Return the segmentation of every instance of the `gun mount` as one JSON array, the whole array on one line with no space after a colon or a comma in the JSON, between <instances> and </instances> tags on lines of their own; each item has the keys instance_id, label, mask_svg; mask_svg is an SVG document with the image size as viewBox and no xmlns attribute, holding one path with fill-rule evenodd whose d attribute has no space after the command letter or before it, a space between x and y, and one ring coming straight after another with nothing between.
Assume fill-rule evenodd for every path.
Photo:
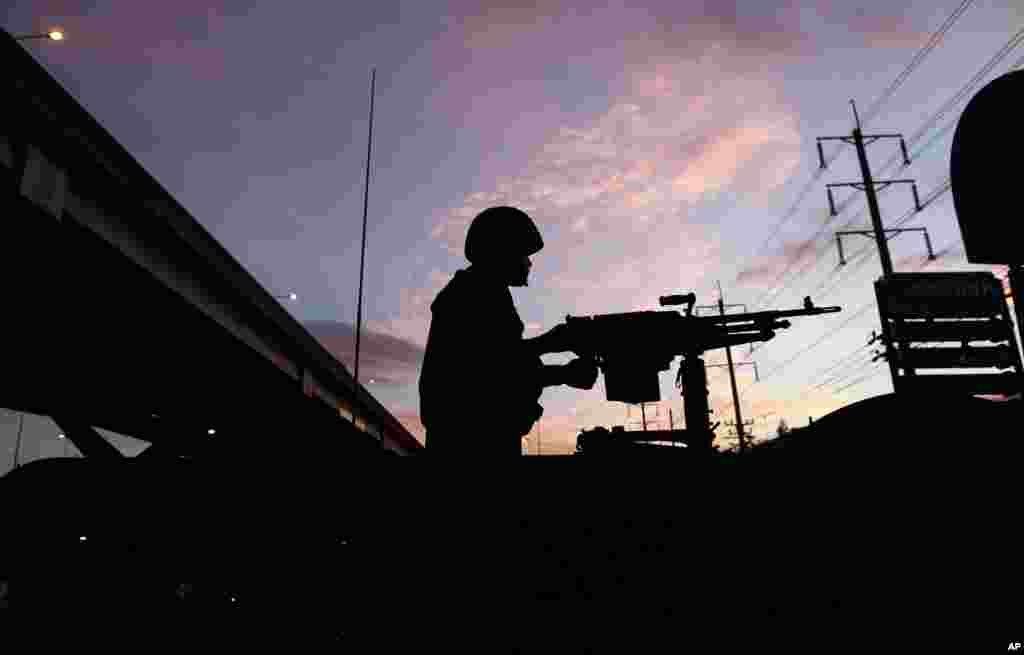
<instances>
[{"instance_id":1,"label":"gun mount","mask_svg":"<svg viewBox=\"0 0 1024 655\"><path fill-rule=\"evenodd\" d=\"M645 311L566 318L574 354L592 359L604 375L607 400L631 403L654 402L660 400L659 373L669 369L676 356L683 356L675 383L683 397L687 431L693 434L687 441L692 446L711 445L714 435L710 425L706 369L701 356L709 350L773 339L777 330L790 328L790 317L813 316L842 311L839 306L817 307L806 296L803 308L720 315L703 317L693 316L695 293L659 297L660 306L686 305L684 313L677 311Z\"/></svg>"}]
</instances>

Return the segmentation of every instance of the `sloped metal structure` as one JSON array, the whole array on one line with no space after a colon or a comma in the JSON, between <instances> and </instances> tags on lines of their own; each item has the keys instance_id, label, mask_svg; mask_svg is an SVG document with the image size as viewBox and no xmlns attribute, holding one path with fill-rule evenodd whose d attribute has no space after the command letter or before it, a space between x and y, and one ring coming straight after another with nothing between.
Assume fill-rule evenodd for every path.
<instances>
[{"instance_id":1,"label":"sloped metal structure","mask_svg":"<svg viewBox=\"0 0 1024 655\"><path fill-rule=\"evenodd\" d=\"M243 444L248 452L283 453L288 445L315 450L326 443L354 452L412 453L422 448L415 438L292 316L82 107L6 33L0 34L0 54L4 62L5 112L0 131L0 211L5 249L0 271L5 310L0 405L128 434L176 452L192 452L213 438Z\"/></svg>"}]
</instances>

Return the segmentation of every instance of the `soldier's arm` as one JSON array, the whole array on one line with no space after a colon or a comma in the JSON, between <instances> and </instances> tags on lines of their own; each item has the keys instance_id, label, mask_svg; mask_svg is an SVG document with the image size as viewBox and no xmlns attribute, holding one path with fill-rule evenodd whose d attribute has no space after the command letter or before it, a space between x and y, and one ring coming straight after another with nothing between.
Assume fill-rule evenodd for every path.
<instances>
[{"instance_id":1,"label":"soldier's arm","mask_svg":"<svg viewBox=\"0 0 1024 655\"><path fill-rule=\"evenodd\" d=\"M536 337L522 340L523 345L526 355L532 357L538 356L555 352L549 349L546 335L541 335Z\"/></svg>"},{"instance_id":2,"label":"soldier's arm","mask_svg":"<svg viewBox=\"0 0 1024 655\"><path fill-rule=\"evenodd\" d=\"M563 325L558 325L547 332L536 337L522 340L525 347L530 356L539 356L545 354L568 352L573 350L570 334L567 328Z\"/></svg>"}]
</instances>

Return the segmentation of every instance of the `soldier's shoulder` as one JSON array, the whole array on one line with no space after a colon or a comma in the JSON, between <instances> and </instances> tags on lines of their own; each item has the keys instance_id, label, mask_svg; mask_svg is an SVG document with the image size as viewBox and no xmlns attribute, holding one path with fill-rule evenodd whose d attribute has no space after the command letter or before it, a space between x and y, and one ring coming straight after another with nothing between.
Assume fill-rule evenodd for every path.
<instances>
[{"instance_id":1,"label":"soldier's shoulder","mask_svg":"<svg viewBox=\"0 0 1024 655\"><path fill-rule=\"evenodd\" d=\"M472 302L478 291L471 275L467 275L465 270L458 270L440 291L432 303L431 310L435 312L442 311L454 305L462 306L468 302Z\"/></svg>"},{"instance_id":2,"label":"soldier's shoulder","mask_svg":"<svg viewBox=\"0 0 1024 655\"><path fill-rule=\"evenodd\" d=\"M489 289L478 277L467 270L457 270L430 305L431 311L435 312L456 309L460 311L466 311L468 307L480 310L495 302L498 298L493 289Z\"/></svg>"}]
</instances>

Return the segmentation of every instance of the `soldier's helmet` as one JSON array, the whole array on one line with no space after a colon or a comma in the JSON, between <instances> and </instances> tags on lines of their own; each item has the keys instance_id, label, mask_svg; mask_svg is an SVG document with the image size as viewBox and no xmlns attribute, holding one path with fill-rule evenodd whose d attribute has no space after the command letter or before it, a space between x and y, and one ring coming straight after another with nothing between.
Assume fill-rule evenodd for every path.
<instances>
[{"instance_id":1,"label":"soldier's helmet","mask_svg":"<svg viewBox=\"0 0 1024 655\"><path fill-rule=\"evenodd\" d=\"M510 206L499 206L485 209L474 218L468 230L465 245L465 257L472 263L501 261L535 254L543 248L544 244L540 233L534 222L525 212Z\"/></svg>"}]
</instances>

